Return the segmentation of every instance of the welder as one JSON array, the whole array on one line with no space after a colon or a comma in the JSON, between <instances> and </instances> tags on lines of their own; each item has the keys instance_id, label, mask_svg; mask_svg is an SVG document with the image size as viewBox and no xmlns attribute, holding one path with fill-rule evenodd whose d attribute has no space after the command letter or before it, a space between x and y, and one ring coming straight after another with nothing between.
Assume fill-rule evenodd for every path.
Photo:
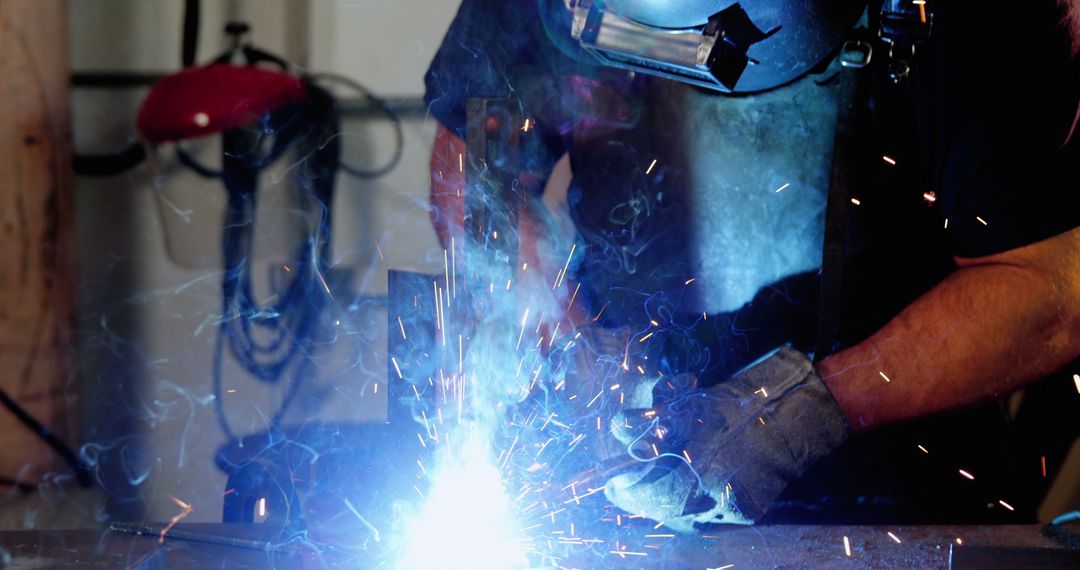
<instances>
[{"instance_id":1,"label":"welder","mask_svg":"<svg viewBox=\"0 0 1080 570\"><path fill-rule=\"evenodd\" d=\"M642 461L608 480L604 494L618 507L687 532L711 523L780 522L965 522L1030 520L1080 425L1073 375L1080 348L1080 147L1075 130L1080 110L1080 1L1040 0L1023 4L979 1L729 0L464 0L427 74L427 102L440 124L432 157L432 219L445 246L461 230L465 107L468 97L508 98L520 103L525 118L523 183L551 203L568 165L571 178L564 201L582 251L570 270L581 290L567 321L582 327L586 360L614 353L648 357L651 395L625 400L610 431L621 453ZM521 219L522 248L539 248L550 223L526 216ZM605 383L585 361L567 382Z\"/></svg>"}]
</instances>

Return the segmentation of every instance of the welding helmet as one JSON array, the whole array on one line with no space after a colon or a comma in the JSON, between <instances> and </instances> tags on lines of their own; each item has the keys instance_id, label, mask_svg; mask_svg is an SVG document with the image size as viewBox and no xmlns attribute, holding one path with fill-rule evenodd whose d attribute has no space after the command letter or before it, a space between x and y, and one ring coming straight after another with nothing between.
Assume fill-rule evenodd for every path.
<instances>
[{"instance_id":1,"label":"welding helmet","mask_svg":"<svg viewBox=\"0 0 1080 570\"><path fill-rule=\"evenodd\" d=\"M865 8L865 0L652 0L575 0L571 34L584 50L596 56L603 64L669 78L726 93L749 93L763 91L789 83L810 71L838 48Z\"/></svg>"}]
</instances>

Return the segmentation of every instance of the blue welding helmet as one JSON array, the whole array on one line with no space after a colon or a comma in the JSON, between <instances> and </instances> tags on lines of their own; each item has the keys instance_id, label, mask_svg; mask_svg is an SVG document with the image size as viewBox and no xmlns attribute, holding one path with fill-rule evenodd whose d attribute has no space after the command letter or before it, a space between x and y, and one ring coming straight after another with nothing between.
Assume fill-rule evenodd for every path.
<instances>
[{"instance_id":1,"label":"blue welding helmet","mask_svg":"<svg viewBox=\"0 0 1080 570\"><path fill-rule=\"evenodd\" d=\"M573 21L571 33L583 49L607 65L669 78L726 93L749 93L767 90L795 80L815 67L837 49L866 6L866 0L746 0L739 2L728 0L576 0L573 4Z\"/></svg>"}]
</instances>

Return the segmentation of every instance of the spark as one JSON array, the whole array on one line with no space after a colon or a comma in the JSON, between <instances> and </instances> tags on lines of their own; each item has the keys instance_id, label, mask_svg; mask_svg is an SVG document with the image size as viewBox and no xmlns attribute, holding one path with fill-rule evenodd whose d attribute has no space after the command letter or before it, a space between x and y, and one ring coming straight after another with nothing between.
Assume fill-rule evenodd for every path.
<instances>
[{"instance_id":1,"label":"spark","mask_svg":"<svg viewBox=\"0 0 1080 570\"><path fill-rule=\"evenodd\" d=\"M857 205L855 206L861 205L861 201L855 198L852 198L851 201L852 204Z\"/></svg>"},{"instance_id":2,"label":"spark","mask_svg":"<svg viewBox=\"0 0 1080 570\"><path fill-rule=\"evenodd\" d=\"M1042 456L1041 457L1042 477L1045 479L1047 476L1046 459L1046 455Z\"/></svg>"},{"instance_id":3,"label":"spark","mask_svg":"<svg viewBox=\"0 0 1080 570\"><path fill-rule=\"evenodd\" d=\"M927 17L925 3L926 5L926 0L913 0L913 4L918 5L919 9L920 19L921 24L927 24Z\"/></svg>"},{"instance_id":4,"label":"spark","mask_svg":"<svg viewBox=\"0 0 1080 570\"><path fill-rule=\"evenodd\" d=\"M609 390L614 391L620 388L621 385L619 384L615 384L611 386L610 386Z\"/></svg>"},{"instance_id":5,"label":"spark","mask_svg":"<svg viewBox=\"0 0 1080 570\"><path fill-rule=\"evenodd\" d=\"M630 551L621 550L617 551L609 551L610 554L616 554L623 557L630 555L635 556L647 556L647 553L643 552L638 552Z\"/></svg>"},{"instance_id":6,"label":"spark","mask_svg":"<svg viewBox=\"0 0 1080 570\"><path fill-rule=\"evenodd\" d=\"M763 396L763 397L767 398L768 396L767 392L764 386L755 391L755 394L760 392Z\"/></svg>"},{"instance_id":7,"label":"spark","mask_svg":"<svg viewBox=\"0 0 1080 570\"><path fill-rule=\"evenodd\" d=\"M654 332L650 332L638 341L639 343L643 343L655 334Z\"/></svg>"},{"instance_id":8,"label":"spark","mask_svg":"<svg viewBox=\"0 0 1080 570\"><path fill-rule=\"evenodd\" d=\"M659 457L660 454L657 447L655 443L652 443L651 446L655 456L658 457Z\"/></svg>"},{"instance_id":9,"label":"spark","mask_svg":"<svg viewBox=\"0 0 1080 570\"><path fill-rule=\"evenodd\" d=\"M402 334L403 340L407 340L407 338L401 317L397 315L397 321L398 321L401 334Z\"/></svg>"},{"instance_id":10,"label":"spark","mask_svg":"<svg viewBox=\"0 0 1080 570\"><path fill-rule=\"evenodd\" d=\"M572 306L575 300L577 295L580 288L580 283L578 283L572 296L567 306L567 311L568 313L571 306Z\"/></svg>"},{"instance_id":11,"label":"spark","mask_svg":"<svg viewBox=\"0 0 1080 570\"><path fill-rule=\"evenodd\" d=\"M647 175L651 173L657 162L657 159L654 159L651 163L647 169L645 174Z\"/></svg>"},{"instance_id":12,"label":"spark","mask_svg":"<svg viewBox=\"0 0 1080 570\"><path fill-rule=\"evenodd\" d=\"M944 229L948 229L948 225L949 221L947 217L944 221Z\"/></svg>"},{"instance_id":13,"label":"spark","mask_svg":"<svg viewBox=\"0 0 1080 570\"><path fill-rule=\"evenodd\" d=\"M708 568L705 570L726 570L730 569L734 567L734 564L728 564L726 565L714 568ZM720 537L715 537L718 538Z\"/></svg>"},{"instance_id":14,"label":"spark","mask_svg":"<svg viewBox=\"0 0 1080 570\"><path fill-rule=\"evenodd\" d=\"M530 130L531 122L529 118L526 118L522 129L523 132L527 132Z\"/></svg>"},{"instance_id":15,"label":"spark","mask_svg":"<svg viewBox=\"0 0 1080 570\"><path fill-rule=\"evenodd\" d=\"M781 192L789 187L790 187L790 183L785 183L774 191L777 193Z\"/></svg>"},{"instance_id":16,"label":"spark","mask_svg":"<svg viewBox=\"0 0 1080 570\"><path fill-rule=\"evenodd\" d=\"M329 297L332 302L334 298L328 285L320 270L316 269L316 274L318 277Z\"/></svg>"},{"instance_id":17,"label":"spark","mask_svg":"<svg viewBox=\"0 0 1080 570\"><path fill-rule=\"evenodd\" d=\"M399 379L403 379L403 376L397 361L396 362L396 357L392 356L391 355L391 360Z\"/></svg>"},{"instance_id":18,"label":"spark","mask_svg":"<svg viewBox=\"0 0 1080 570\"><path fill-rule=\"evenodd\" d=\"M925 447L920 444L916 446L923 452L927 454L929 453L927 449Z\"/></svg>"},{"instance_id":19,"label":"spark","mask_svg":"<svg viewBox=\"0 0 1080 570\"><path fill-rule=\"evenodd\" d=\"M883 155L882 158L885 162L891 165L896 165L896 161L892 158L886 155Z\"/></svg>"},{"instance_id":20,"label":"spark","mask_svg":"<svg viewBox=\"0 0 1080 570\"><path fill-rule=\"evenodd\" d=\"M963 544L961 538L957 537L956 539L956 543L959 545L961 545Z\"/></svg>"},{"instance_id":21,"label":"spark","mask_svg":"<svg viewBox=\"0 0 1080 570\"><path fill-rule=\"evenodd\" d=\"M378 255L380 260L384 260L383 252L382 252L378 242L378 240L373 238L373 241ZM287 266L285 267L287 271L289 270Z\"/></svg>"},{"instance_id":22,"label":"spark","mask_svg":"<svg viewBox=\"0 0 1080 570\"><path fill-rule=\"evenodd\" d=\"M555 288L557 288L561 285L565 278L569 265L574 254L576 250L576 243L571 245L572 246L563 269L557 277L555 285Z\"/></svg>"},{"instance_id":23,"label":"spark","mask_svg":"<svg viewBox=\"0 0 1080 570\"><path fill-rule=\"evenodd\" d=\"M692 461L690 456L688 452L684 449L682 453L683 455L686 459L688 463L692 463Z\"/></svg>"},{"instance_id":24,"label":"spark","mask_svg":"<svg viewBox=\"0 0 1080 570\"><path fill-rule=\"evenodd\" d=\"M1074 374L1073 376L1073 380L1077 390L1079 394L1080 392L1080 374Z\"/></svg>"},{"instance_id":25,"label":"spark","mask_svg":"<svg viewBox=\"0 0 1080 570\"><path fill-rule=\"evenodd\" d=\"M974 480L974 476L968 472L960 468L959 473L960 474L970 480Z\"/></svg>"},{"instance_id":26,"label":"spark","mask_svg":"<svg viewBox=\"0 0 1080 570\"><path fill-rule=\"evenodd\" d=\"M459 172L463 172L464 169L463 164L463 153L459 153L458 159L459 167Z\"/></svg>"},{"instance_id":27,"label":"spark","mask_svg":"<svg viewBox=\"0 0 1080 570\"><path fill-rule=\"evenodd\" d=\"M684 282L684 285L688 285L696 281L696 278L691 278Z\"/></svg>"},{"instance_id":28,"label":"spark","mask_svg":"<svg viewBox=\"0 0 1080 570\"><path fill-rule=\"evenodd\" d=\"M235 389L229 389L225 391L227 392L226 393L230 394L234 394L238 391Z\"/></svg>"},{"instance_id":29,"label":"spark","mask_svg":"<svg viewBox=\"0 0 1080 570\"><path fill-rule=\"evenodd\" d=\"M646 533L645 538L674 538L675 534L647 534Z\"/></svg>"},{"instance_id":30,"label":"spark","mask_svg":"<svg viewBox=\"0 0 1080 570\"><path fill-rule=\"evenodd\" d=\"M886 374L882 371L879 371L879 375L888 383L892 382L891 381L889 377L885 375Z\"/></svg>"},{"instance_id":31,"label":"spark","mask_svg":"<svg viewBox=\"0 0 1080 570\"><path fill-rule=\"evenodd\" d=\"M450 278L449 274L450 270L450 266L448 256L448 251L444 248L444 283L446 286L447 292L447 296L446 301L447 307L451 307L449 290L450 282Z\"/></svg>"},{"instance_id":32,"label":"spark","mask_svg":"<svg viewBox=\"0 0 1080 570\"><path fill-rule=\"evenodd\" d=\"M284 271L289 272L291 272L291 267L290 269L288 265L283 265L282 267Z\"/></svg>"},{"instance_id":33,"label":"spark","mask_svg":"<svg viewBox=\"0 0 1080 570\"><path fill-rule=\"evenodd\" d=\"M923 194L923 199L928 203L932 204L937 201L936 193L932 191L928 191Z\"/></svg>"},{"instance_id":34,"label":"spark","mask_svg":"<svg viewBox=\"0 0 1080 570\"><path fill-rule=\"evenodd\" d=\"M843 538L844 547L846 556L850 557L852 556L849 538L845 535Z\"/></svg>"},{"instance_id":35,"label":"spark","mask_svg":"<svg viewBox=\"0 0 1080 570\"><path fill-rule=\"evenodd\" d=\"M895 534L891 532L887 532L887 533L892 540L893 540L900 545L901 541Z\"/></svg>"},{"instance_id":36,"label":"spark","mask_svg":"<svg viewBox=\"0 0 1080 570\"><path fill-rule=\"evenodd\" d=\"M1002 505L1004 507L1011 511L1015 511L1014 507L1002 500L999 500L998 503Z\"/></svg>"},{"instance_id":37,"label":"spark","mask_svg":"<svg viewBox=\"0 0 1080 570\"><path fill-rule=\"evenodd\" d=\"M530 308L526 308L523 315L519 336L515 350L520 350L520 347L524 332L528 319Z\"/></svg>"},{"instance_id":38,"label":"spark","mask_svg":"<svg viewBox=\"0 0 1080 570\"><path fill-rule=\"evenodd\" d=\"M979 216L976 216L977 221L979 221L982 225L987 226L988 224L988 222Z\"/></svg>"},{"instance_id":39,"label":"spark","mask_svg":"<svg viewBox=\"0 0 1080 570\"><path fill-rule=\"evenodd\" d=\"M598 321L598 320L608 305L610 303L605 303L605 304L597 314L592 320L595 322Z\"/></svg>"},{"instance_id":40,"label":"spark","mask_svg":"<svg viewBox=\"0 0 1080 570\"><path fill-rule=\"evenodd\" d=\"M182 509L181 512L171 518L169 523L162 530L159 535L159 543L163 543L166 535L177 523L188 516L194 510L193 506L170 494L169 498ZM265 499L262 499L263 503L264 512L262 516L265 516Z\"/></svg>"}]
</instances>

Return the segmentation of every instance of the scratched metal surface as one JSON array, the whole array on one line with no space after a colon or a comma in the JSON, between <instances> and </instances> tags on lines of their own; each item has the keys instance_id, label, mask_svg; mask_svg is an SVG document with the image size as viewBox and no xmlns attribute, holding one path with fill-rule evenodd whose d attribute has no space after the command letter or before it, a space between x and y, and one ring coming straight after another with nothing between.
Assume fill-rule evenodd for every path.
<instances>
[{"instance_id":1,"label":"scratched metal surface","mask_svg":"<svg viewBox=\"0 0 1080 570\"><path fill-rule=\"evenodd\" d=\"M644 526L640 542L591 542L586 545L555 544L551 553L558 556L561 568L681 568L716 569L775 568L780 569L857 568L972 568L971 563L985 564L986 560L1014 555L1010 565L1052 550L1053 556L1043 558L1060 564L1037 566L1043 568L1073 567L1080 550L1068 550L1068 544L1035 525L1005 525L997 526L776 526L724 528L700 537L671 536ZM0 544L15 554L11 568L31 569L82 567L98 569L225 568L242 570L250 568L348 568L393 567L377 563L378 553L345 553L298 548L272 549L250 547L263 539L259 525L180 524L176 528L185 539L168 539L159 546L156 534L135 535L95 530L48 532L20 531L0 533ZM214 544L198 540L203 535L216 537ZM969 564L950 565L950 561L972 560ZM846 553L843 538L847 536L851 554ZM231 539L247 547L227 546ZM984 547L1007 549L995 551Z\"/></svg>"},{"instance_id":2,"label":"scratched metal surface","mask_svg":"<svg viewBox=\"0 0 1080 570\"><path fill-rule=\"evenodd\" d=\"M779 525L760 527L732 527L698 537L684 537L645 539L626 549L637 554L613 554L617 549L608 544L606 553L593 552L592 565L585 559L568 558L566 566L595 567L598 555L610 562L609 567L658 568L776 568L780 569L857 568L949 568L953 550L983 546L1063 549L1064 545L1044 534L1038 525L982 526L795 526ZM848 538L850 556L845 548L844 537Z\"/></svg>"},{"instance_id":3,"label":"scratched metal surface","mask_svg":"<svg viewBox=\"0 0 1080 570\"><path fill-rule=\"evenodd\" d=\"M162 550L155 541L133 536L115 535L103 530L67 530L63 531L0 531L0 545L12 555L11 565L5 568L23 570L36 570L70 568L85 568L97 570L155 570L163 567Z\"/></svg>"}]
</instances>

